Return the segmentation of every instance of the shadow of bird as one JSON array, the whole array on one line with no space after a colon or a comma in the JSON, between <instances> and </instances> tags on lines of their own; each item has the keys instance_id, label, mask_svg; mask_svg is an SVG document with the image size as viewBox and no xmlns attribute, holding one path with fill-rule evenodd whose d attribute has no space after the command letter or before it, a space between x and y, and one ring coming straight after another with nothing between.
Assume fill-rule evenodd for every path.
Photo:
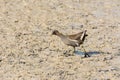
<instances>
[{"instance_id":1,"label":"shadow of bird","mask_svg":"<svg viewBox=\"0 0 120 80\"><path fill-rule=\"evenodd\" d=\"M54 30L52 33L52 35L56 35L56 36L60 37L64 44L69 45L67 46L72 46L74 49L74 53L75 51L75 47L79 47L82 43L83 45L84 39L85 41L86 36L89 36L86 34L87 30L85 30L76 34L69 35L65 35L61 33L57 30ZM87 54L85 50L82 45L82 49L83 48L85 52L84 57L90 57L88 53Z\"/></svg>"}]
</instances>

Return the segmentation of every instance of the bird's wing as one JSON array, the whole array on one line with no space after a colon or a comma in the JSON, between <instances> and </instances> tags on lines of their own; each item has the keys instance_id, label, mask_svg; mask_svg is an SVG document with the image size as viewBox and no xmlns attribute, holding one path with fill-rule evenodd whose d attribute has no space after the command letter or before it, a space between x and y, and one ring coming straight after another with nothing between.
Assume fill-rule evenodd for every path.
<instances>
[{"instance_id":1,"label":"bird's wing","mask_svg":"<svg viewBox=\"0 0 120 80\"><path fill-rule=\"evenodd\" d=\"M79 32L79 33L71 35L67 35L69 38L75 40L79 40L83 32Z\"/></svg>"},{"instance_id":2,"label":"bird's wing","mask_svg":"<svg viewBox=\"0 0 120 80\"><path fill-rule=\"evenodd\" d=\"M66 38L69 40L69 44L72 46L79 46L79 41L78 40L74 40L69 38Z\"/></svg>"}]
</instances>

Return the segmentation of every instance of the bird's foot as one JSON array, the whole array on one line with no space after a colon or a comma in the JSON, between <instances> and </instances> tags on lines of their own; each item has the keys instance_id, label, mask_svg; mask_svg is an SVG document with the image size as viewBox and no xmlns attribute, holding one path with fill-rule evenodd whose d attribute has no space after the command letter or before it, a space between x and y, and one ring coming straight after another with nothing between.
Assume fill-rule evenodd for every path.
<instances>
[{"instance_id":1,"label":"bird's foot","mask_svg":"<svg viewBox=\"0 0 120 80\"><path fill-rule=\"evenodd\" d=\"M85 53L84 58L89 57L91 56L87 53Z\"/></svg>"}]
</instances>

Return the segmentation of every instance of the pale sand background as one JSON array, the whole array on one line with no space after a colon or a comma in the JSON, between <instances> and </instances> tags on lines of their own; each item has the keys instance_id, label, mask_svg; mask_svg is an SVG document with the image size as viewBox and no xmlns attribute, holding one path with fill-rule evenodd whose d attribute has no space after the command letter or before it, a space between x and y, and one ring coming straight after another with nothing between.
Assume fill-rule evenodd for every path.
<instances>
[{"instance_id":1,"label":"pale sand background","mask_svg":"<svg viewBox=\"0 0 120 80\"><path fill-rule=\"evenodd\" d=\"M0 80L120 80L120 0L0 0ZM50 34L55 29L56 29L65 34L77 33L78 32L86 29L89 35L86 40L84 45L83 45L88 53L92 53L90 58L83 58L82 59L83 55L75 54L75 56L69 56L67 57L62 54L67 50L67 54L72 54L73 48L67 46L63 44L59 38ZM79 46L77 49L79 52L83 51Z\"/></svg>"}]
</instances>

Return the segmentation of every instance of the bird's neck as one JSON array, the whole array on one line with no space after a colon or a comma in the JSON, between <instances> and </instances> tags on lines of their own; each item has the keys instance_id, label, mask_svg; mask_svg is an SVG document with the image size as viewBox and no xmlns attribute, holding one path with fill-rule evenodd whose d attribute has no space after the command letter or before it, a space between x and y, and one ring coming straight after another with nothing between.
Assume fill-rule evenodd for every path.
<instances>
[{"instance_id":1,"label":"bird's neck","mask_svg":"<svg viewBox=\"0 0 120 80\"><path fill-rule=\"evenodd\" d=\"M81 36L81 40L84 41L85 37L86 31L84 31Z\"/></svg>"}]
</instances>

